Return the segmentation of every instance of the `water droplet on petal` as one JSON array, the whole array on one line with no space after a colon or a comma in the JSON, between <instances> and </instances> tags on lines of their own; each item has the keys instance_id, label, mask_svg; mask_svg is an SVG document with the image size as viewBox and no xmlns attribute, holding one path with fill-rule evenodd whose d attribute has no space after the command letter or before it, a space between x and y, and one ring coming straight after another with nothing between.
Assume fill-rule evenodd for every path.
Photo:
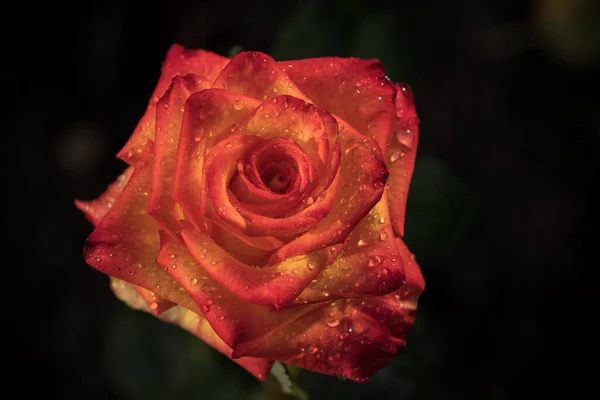
<instances>
[{"instance_id":1,"label":"water droplet on petal","mask_svg":"<svg viewBox=\"0 0 600 400\"><path fill-rule=\"evenodd\" d=\"M154 302L149 305L151 306L149 306L151 310L156 310L158 307L158 303Z\"/></svg>"},{"instance_id":2,"label":"water droplet on petal","mask_svg":"<svg viewBox=\"0 0 600 400\"><path fill-rule=\"evenodd\" d=\"M390 158L390 162L394 163L395 162L402 157L400 152L395 152L391 154Z\"/></svg>"},{"instance_id":3,"label":"water droplet on petal","mask_svg":"<svg viewBox=\"0 0 600 400\"><path fill-rule=\"evenodd\" d=\"M233 108L237 111L239 111L243 109L245 105L244 101L242 100L236 100L235 102L234 100Z\"/></svg>"},{"instance_id":4,"label":"water droplet on petal","mask_svg":"<svg viewBox=\"0 0 600 400\"><path fill-rule=\"evenodd\" d=\"M386 241L388 238L388 233L386 231L382 230L380 233L380 237L379 235L381 241Z\"/></svg>"},{"instance_id":5,"label":"water droplet on petal","mask_svg":"<svg viewBox=\"0 0 600 400\"><path fill-rule=\"evenodd\" d=\"M338 320L331 320L327 322L327 325L332 328L335 327L337 327L340 323L340 321Z\"/></svg>"},{"instance_id":6,"label":"water droplet on petal","mask_svg":"<svg viewBox=\"0 0 600 400\"><path fill-rule=\"evenodd\" d=\"M172 266L171 266L174 271L177 267L177 265L176 264L172 264Z\"/></svg>"},{"instance_id":7,"label":"water droplet on petal","mask_svg":"<svg viewBox=\"0 0 600 400\"><path fill-rule=\"evenodd\" d=\"M374 267L380 264L381 263L381 259L379 256L373 255L375 256L369 256L368 259L368 266L370 267Z\"/></svg>"},{"instance_id":8,"label":"water droplet on petal","mask_svg":"<svg viewBox=\"0 0 600 400\"><path fill-rule=\"evenodd\" d=\"M309 261L308 263L308 267L310 270L314 270L316 267L316 262L312 261Z\"/></svg>"},{"instance_id":9,"label":"water droplet on petal","mask_svg":"<svg viewBox=\"0 0 600 400\"><path fill-rule=\"evenodd\" d=\"M307 351L307 353L312 355L316 353L317 353L318 349L317 347L313 346L311 346Z\"/></svg>"},{"instance_id":10,"label":"water droplet on petal","mask_svg":"<svg viewBox=\"0 0 600 400\"><path fill-rule=\"evenodd\" d=\"M379 223L381 224L385 223L385 219L383 216L379 218Z\"/></svg>"},{"instance_id":11,"label":"water droplet on petal","mask_svg":"<svg viewBox=\"0 0 600 400\"><path fill-rule=\"evenodd\" d=\"M361 238L359 241L358 239L357 245L358 247L362 247L368 244L363 240Z\"/></svg>"},{"instance_id":12,"label":"water droplet on petal","mask_svg":"<svg viewBox=\"0 0 600 400\"><path fill-rule=\"evenodd\" d=\"M407 149L409 150L412 149L413 145L413 135L410 129L404 128L397 130L395 134L396 141Z\"/></svg>"},{"instance_id":13,"label":"water droplet on petal","mask_svg":"<svg viewBox=\"0 0 600 400\"><path fill-rule=\"evenodd\" d=\"M198 283L198 279L197 278L193 278L191 281L191 285L194 286Z\"/></svg>"},{"instance_id":14,"label":"water droplet on petal","mask_svg":"<svg viewBox=\"0 0 600 400\"><path fill-rule=\"evenodd\" d=\"M175 258L175 254L169 254L168 258L170 259L174 259Z\"/></svg>"},{"instance_id":15,"label":"water droplet on petal","mask_svg":"<svg viewBox=\"0 0 600 400\"><path fill-rule=\"evenodd\" d=\"M211 293L209 292L213 291L213 287L207 284L203 284L201 287L201 290L206 293Z\"/></svg>"},{"instance_id":16,"label":"water droplet on petal","mask_svg":"<svg viewBox=\"0 0 600 400\"><path fill-rule=\"evenodd\" d=\"M229 148L233 147L233 144L235 144L231 141L230 141L226 143L225 148Z\"/></svg>"}]
</instances>

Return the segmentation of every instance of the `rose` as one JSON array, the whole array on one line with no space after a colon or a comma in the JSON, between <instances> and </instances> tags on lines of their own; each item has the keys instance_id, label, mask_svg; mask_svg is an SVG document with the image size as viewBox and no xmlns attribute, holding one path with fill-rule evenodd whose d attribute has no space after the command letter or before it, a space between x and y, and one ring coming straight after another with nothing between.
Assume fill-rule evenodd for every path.
<instances>
[{"instance_id":1,"label":"rose","mask_svg":"<svg viewBox=\"0 0 600 400\"><path fill-rule=\"evenodd\" d=\"M414 321L417 300L425 285L419 267L402 240L406 199L414 163L418 134L418 122L410 87L391 83L378 60L324 58L279 62L260 52L245 52L229 59L201 50L186 50L175 44L168 53L161 76L145 114L118 157L130 165L98 200L75 203L96 226L85 245L84 256L88 264L111 276L112 287L117 296L135 308L149 311L163 320L183 326L263 380L275 359L323 373L364 381L398 354Z\"/></svg>"}]
</instances>

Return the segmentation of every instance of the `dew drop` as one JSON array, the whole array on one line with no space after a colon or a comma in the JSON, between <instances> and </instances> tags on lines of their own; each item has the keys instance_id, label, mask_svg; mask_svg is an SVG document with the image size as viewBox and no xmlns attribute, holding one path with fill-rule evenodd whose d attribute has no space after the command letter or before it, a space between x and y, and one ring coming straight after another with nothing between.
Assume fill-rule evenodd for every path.
<instances>
[{"instance_id":1,"label":"dew drop","mask_svg":"<svg viewBox=\"0 0 600 400\"><path fill-rule=\"evenodd\" d=\"M310 270L314 270L316 267L316 263L313 261L309 261L307 266Z\"/></svg>"},{"instance_id":2,"label":"dew drop","mask_svg":"<svg viewBox=\"0 0 600 400\"><path fill-rule=\"evenodd\" d=\"M391 154L390 158L390 162L394 163L395 162L399 159L401 158L401 154L404 154L399 152L395 152Z\"/></svg>"},{"instance_id":3,"label":"dew drop","mask_svg":"<svg viewBox=\"0 0 600 400\"><path fill-rule=\"evenodd\" d=\"M332 320L327 322L327 325L332 328L337 327L340 323L340 321L338 320Z\"/></svg>"},{"instance_id":4,"label":"dew drop","mask_svg":"<svg viewBox=\"0 0 600 400\"><path fill-rule=\"evenodd\" d=\"M363 240L361 238L359 241L358 239L357 245L358 247L362 247L368 244Z\"/></svg>"},{"instance_id":5,"label":"dew drop","mask_svg":"<svg viewBox=\"0 0 600 400\"><path fill-rule=\"evenodd\" d=\"M96 257L95 256L94 261L99 263L100 262L103 260L99 257Z\"/></svg>"},{"instance_id":6,"label":"dew drop","mask_svg":"<svg viewBox=\"0 0 600 400\"><path fill-rule=\"evenodd\" d=\"M197 278L193 278L191 281L191 285L194 286L198 283L198 279Z\"/></svg>"},{"instance_id":7,"label":"dew drop","mask_svg":"<svg viewBox=\"0 0 600 400\"><path fill-rule=\"evenodd\" d=\"M243 109L245 105L244 101L242 100L236 100L235 102L234 100L233 108L237 111L239 111Z\"/></svg>"},{"instance_id":8,"label":"dew drop","mask_svg":"<svg viewBox=\"0 0 600 400\"><path fill-rule=\"evenodd\" d=\"M156 310L158 307L158 303L154 302L150 304L150 309L152 310Z\"/></svg>"},{"instance_id":9,"label":"dew drop","mask_svg":"<svg viewBox=\"0 0 600 400\"><path fill-rule=\"evenodd\" d=\"M385 219L383 216L379 218L379 223L381 224L385 223Z\"/></svg>"},{"instance_id":10,"label":"dew drop","mask_svg":"<svg viewBox=\"0 0 600 400\"><path fill-rule=\"evenodd\" d=\"M381 264L381 259L379 256L373 255L375 256L369 256L368 259L368 266L370 267L374 267L380 264Z\"/></svg>"},{"instance_id":11,"label":"dew drop","mask_svg":"<svg viewBox=\"0 0 600 400\"><path fill-rule=\"evenodd\" d=\"M381 231L379 236L381 241L386 241L388 238L388 233L385 231L383 230Z\"/></svg>"},{"instance_id":12,"label":"dew drop","mask_svg":"<svg viewBox=\"0 0 600 400\"><path fill-rule=\"evenodd\" d=\"M233 147L233 143L234 142L230 141L226 143L225 148L229 148Z\"/></svg>"},{"instance_id":13,"label":"dew drop","mask_svg":"<svg viewBox=\"0 0 600 400\"><path fill-rule=\"evenodd\" d=\"M174 270L178 267L177 266L176 264L172 264L171 268Z\"/></svg>"},{"instance_id":14,"label":"dew drop","mask_svg":"<svg viewBox=\"0 0 600 400\"><path fill-rule=\"evenodd\" d=\"M208 284L204 284L201 286L201 290L206 293L210 293L211 292L213 288L209 285Z\"/></svg>"},{"instance_id":15,"label":"dew drop","mask_svg":"<svg viewBox=\"0 0 600 400\"><path fill-rule=\"evenodd\" d=\"M312 355L316 353L317 353L318 349L317 347L313 346L311 346L307 351L307 353Z\"/></svg>"},{"instance_id":16,"label":"dew drop","mask_svg":"<svg viewBox=\"0 0 600 400\"><path fill-rule=\"evenodd\" d=\"M170 259L174 259L175 257L175 255L173 254L169 254L168 258Z\"/></svg>"},{"instance_id":17,"label":"dew drop","mask_svg":"<svg viewBox=\"0 0 600 400\"><path fill-rule=\"evenodd\" d=\"M413 148L413 136L411 130L406 128L404 128L396 131L395 136L396 141L407 149L409 150Z\"/></svg>"}]
</instances>

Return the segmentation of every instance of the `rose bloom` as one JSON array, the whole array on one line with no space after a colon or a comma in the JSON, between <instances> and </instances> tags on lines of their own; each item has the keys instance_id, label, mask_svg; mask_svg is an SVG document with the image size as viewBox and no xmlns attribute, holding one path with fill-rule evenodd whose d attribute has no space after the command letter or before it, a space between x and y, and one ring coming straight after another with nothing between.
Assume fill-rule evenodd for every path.
<instances>
[{"instance_id":1,"label":"rose bloom","mask_svg":"<svg viewBox=\"0 0 600 400\"><path fill-rule=\"evenodd\" d=\"M148 108L118 157L130 166L97 200L75 202L96 227L84 246L85 262L111 277L111 287L119 298L134 308L150 312L162 320L180 325L263 380L276 360L327 374L364 382L398 354L414 321L418 298L425 285L416 260L403 242L406 199L415 159L419 122L409 86L391 83L379 61L331 57L279 62L260 52L243 52L230 59L202 50L187 50L176 44L169 50Z\"/></svg>"}]
</instances>

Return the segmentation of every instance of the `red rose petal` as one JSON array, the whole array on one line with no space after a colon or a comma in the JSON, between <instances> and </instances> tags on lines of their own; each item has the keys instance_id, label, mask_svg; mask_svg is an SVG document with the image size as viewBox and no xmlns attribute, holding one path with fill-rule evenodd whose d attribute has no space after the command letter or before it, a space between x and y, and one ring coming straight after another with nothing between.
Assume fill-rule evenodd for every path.
<instances>
[{"instance_id":1,"label":"red rose petal","mask_svg":"<svg viewBox=\"0 0 600 400\"><path fill-rule=\"evenodd\" d=\"M294 255L305 254L314 250L342 242L359 222L381 198L387 175L387 171L383 161L380 149L376 142L364 136L342 121L341 122L338 136L341 147L342 155L340 167L341 175L339 187L335 195L334 205L329 214L320 220L316 226L304 234L281 248L271 259L271 263Z\"/></svg>"},{"instance_id":2,"label":"red rose petal","mask_svg":"<svg viewBox=\"0 0 600 400\"><path fill-rule=\"evenodd\" d=\"M143 300L139 294L137 287L124 281L115 278L111 278L111 287L118 298L133 308L139 310L149 312L151 311L163 321L177 325L195 335L220 352L230 358L232 354L232 349L219 338L205 318L185 308L178 306L174 307L167 312L156 313L145 305ZM233 360L258 378L264 380L270 369L272 367L273 361L263 358L242 357Z\"/></svg>"},{"instance_id":3,"label":"red rose petal","mask_svg":"<svg viewBox=\"0 0 600 400\"><path fill-rule=\"evenodd\" d=\"M160 227L176 238L182 227L180 222L184 217L182 209L172 198L173 182L175 172L177 148L182 121L185 102L190 95L209 86L208 82L195 75L190 74L185 76L176 76L173 80L171 85L165 94L159 101L157 107L153 166L152 191L148 212L158 223Z\"/></svg>"},{"instance_id":4,"label":"red rose petal","mask_svg":"<svg viewBox=\"0 0 600 400\"><path fill-rule=\"evenodd\" d=\"M401 251L396 245L387 209L387 198L385 192L381 199L353 230L347 242L339 255L333 263L323 269L292 304L303 304L349 298L384 295L395 291L404 283L405 274Z\"/></svg>"},{"instance_id":5,"label":"red rose petal","mask_svg":"<svg viewBox=\"0 0 600 400\"><path fill-rule=\"evenodd\" d=\"M386 161L390 175L387 185L390 214L395 234L400 236L404 236L404 226L406 205L410 183L414 167L418 142L419 122L415 107L412 93L407 85L397 85L398 90L396 98L397 114L398 118L395 122L394 134L386 153Z\"/></svg>"},{"instance_id":6,"label":"red rose petal","mask_svg":"<svg viewBox=\"0 0 600 400\"><path fill-rule=\"evenodd\" d=\"M116 180L116 181L109 186L106 191L95 200L87 201L75 200L75 205L81 210L92 223L95 227L100 222L113 205L133 173L133 167L128 167Z\"/></svg>"},{"instance_id":7,"label":"red rose petal","mask_svg":"<svg viewBox=\"0 0 600 400\"><path fill-rule=\"evenodd\" d=\"M269 56L260 52L242 52L231 59L229 63L221 72L214 82L213 88L227 89L255 99L263 101L279 95L287 94L303 100L308 100L287 75L281 71L274 60Z\"/></svg>"},{"instance_id":8,"label":"red rose petal","mask_svg":"<svg viewBox=\"0 0 600 400\"><path fill-rule=\"evenodd\" d=\"M162 68L161 75L154 91L146 112L136 127L132 135L122 150L116 156L131 165L132 165L138 160L148 140L154 140L155 128L156 104L166 91L174 77L179 75L194 74L211 83L228 63L229 59L204 50L187 50L179 45L173 45L168 52Z\"/></svg>"},{"instance_id":9,"label":"red rose petal","mask_svg":"<svg viewBox=\"0 0 600 400\"><path fill-rule=\"evenodd\" d=\"M140 160L136 164L134 172L116 202L92 233L87 240L84 249L84 257L88 264L110 276L121 279L151 291L160 297L166 299L195 311L200 311L189 295L155 262L160 249L159 238L159 228L155 221L146 212L148 207L151 184L152 143L150 142Z\"/></svg>"},{"instance_id":10,"label":"red rose petal","mask_svg":"<svg viewBox=\"0 0 600 400\"><path fill-rule=\"evenodd\" d=\"M293 323L282 328L258 346L251 342L242 343L235 348L233 356L250 356L261 357L267 355L277 360L325 374L340 376L360 382L366 381L389 361L397 356L398 351L404 347L406 335L414 323L417 299L425 286L418 266L409 251L400 241L399 248L407 273L407 282L395 292L384 296L335 301L304 315Z\"/></svg>"},{"instance_id":11,"label":"red rose petal","mask_svg":"<svg viewBox=\"0 0 600 400\"><path fill-rule=\"evenodd\" d=\"M193 94L186 103L184 116L179 141L173 191L172 196L182 207L186 215L198 229L204 229L204 220L203 209L205 205L205 194L202 189L205 184L203 180L205 155L213 146L215 141L213 137L248 114L248 112L258 106L259 102L236 93L224 90L210 89Z\"/></svg>"},{"instance_id":12,"label":"red rose petal","mask_svg":"<svg viewBox=\"0 0 600 400\"><path fill-rule=\"evenodd\" d=\"M240 343L252 341L261 344L285 325L291 323L301 316L321 306L322 305L314 305L278 311L272 311L267 307L248 302L221 286L196 260L185 246L175 241L171 241L165 244L161 250L158 260L181 286L187 291L201 308L204 316L222 340L233 349Z\"/></svg>"},{"instance_id":13,"label":"red rose petal","mask_svg":"<svg viewBox=\"0 0 600 400\"><path fill-rule=\"evenodd\" d=\"M325 109L341 118L357 130L375 139L384 151L390 138L393 118L395 113L394 103L395 91L394 85L387 78L383 67L379 61L350 58L325 57L318 58L279 62L278 65L307 96L318 106Z\"/></svg>"},{"instance_id":14,"label":"red rose petal","mask_svg":"<svg viewBox=\"0 0 600 400\"><path fill-rule=\"evenodd\" d=\"M331 263L337 254L328 248L316 251L300 256L288 258L275 265L260 268L249 266L232 257L203 232L192 229L184 228L182 235L186 245L191 253L204 270L208 273L226 289L247 301L261 305L269 305L276 309L280 308L292 302L298 295L311 281L323 267Z\"/></svg>"}]
</instances>

